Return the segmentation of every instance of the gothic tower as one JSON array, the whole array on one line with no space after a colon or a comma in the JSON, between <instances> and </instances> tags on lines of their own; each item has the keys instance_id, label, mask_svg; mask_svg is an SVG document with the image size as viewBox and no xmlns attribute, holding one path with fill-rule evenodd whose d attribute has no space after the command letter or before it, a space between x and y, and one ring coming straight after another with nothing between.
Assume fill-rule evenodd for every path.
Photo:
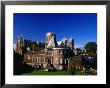
<instances>
[{"instance_id":1,"label":"gothic tower","mask_svg":"<svg viewBox=\"0 0 110 88\"><path fill-rule=\"evenodd\" d=\"M52 32L48 32L47 34L46 32L46 49L48 45L49 46L51 42L51 46L55 47L57 44L56 38L56 34Z\"/></svg>"},{"instance_id":2,"label":"gothic tower","mask_svg":"<svg viewBox=\"0 0 110 88\"><path fill-rule=\"evenodd\" d=\"M71 49L74 49L74 40L72 36L69 38L69 45Z\"/></svg>"},{"instance_id":3,"label":"gothic tower","mask_svg":"<svg viewBox=\"0 0 110 88\"><path fill-rule=\"evenodd\" d=\"M62 40L61 46L62 45L67 46L67 39L64 37Z\"/></svg>"},{"instance_id":4,"label":"gothic tower","mask_svg":"<svg viewBox=\"0 0 110 88\"><path fill-rule=\"evenodd\" d=\"M18 36L16 44L16 52L20 54L21 56L23 53L23 40L22 35L20 36Z\"/></svg>"}]
</instances>

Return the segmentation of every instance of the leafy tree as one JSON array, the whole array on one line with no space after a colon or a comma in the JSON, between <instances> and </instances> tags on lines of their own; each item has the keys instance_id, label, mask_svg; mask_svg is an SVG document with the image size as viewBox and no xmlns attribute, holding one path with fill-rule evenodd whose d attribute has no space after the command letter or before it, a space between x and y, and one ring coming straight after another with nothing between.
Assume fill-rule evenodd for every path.
<instances>
[{"instance_id":1,"label":"leafy tree","mask_svg":"<svg viewBox=\"0 0 110 88\"><path fill-rule=\"evenodd\" d=\"M80 48L76 48L77 53L78 55L82 53L82 50Z\"/></svg>"},{"instance_id":2,"label":"leafy tree","mask_svg":"<svg viewBox=\"0 0 110 88\"><path fill-rule=\"evenodd\" d=\"M97 49L97 45L96 42L88 42L85 46L86 51L87 53L91 52L96 53Z\"/></svg>"}]
</instances>

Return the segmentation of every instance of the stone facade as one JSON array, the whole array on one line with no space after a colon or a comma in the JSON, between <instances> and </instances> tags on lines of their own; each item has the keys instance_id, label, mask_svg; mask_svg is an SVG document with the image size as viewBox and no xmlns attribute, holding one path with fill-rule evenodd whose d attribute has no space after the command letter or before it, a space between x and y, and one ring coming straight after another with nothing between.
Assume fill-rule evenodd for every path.
<instances>
[{"instance_id":1,"label":"stone facade","mask_svg":"<svg viewBox=\"0 0 110 88\"><path fill-rule=\"evenodd\" d=\"M46 41L45 48L42 48L38 50L38 48L35 48L33 40L32 42L31 46L32 45L31 49L30 47L25 48L25 43L24 45L23 39L24 38L20 37L17 39L17 43L16 46L17 46L15 51L21 55L23 55L24 59L23 57L23 63L26 64L27 64L35 68L36 69L40 69L44 70L47 69L62 70L67 70L68 68L68 60L69 54L71 50L71 47L68 47L67 44L67 40L66 40L62 43L64 43L64 46L58 46L57 43L56 38L56 34L52 32L48 32L47 34L46 32ZM71 45L72 47L73 45L72 46L73 43L73 39Z\"/></svg>"},{"instance_id":2,"label":"stone facade","mask_svg":"<svg viewBox=\"0 0 110 88\"><path fill-rule=\"evenodd\" d=\"M22 62L32 66L33 67L37 68L37 67L42 65L45 70L46 68L46 66L50 64L51 65L53 66L55 70L67 70L68 66L67 68L68 64L68 58L69 48L54 48L51 50L45 50L47 51L43 54L37 54L34 52L29 51L25 54L24 55L24 62Z\"/></svg>"},{"instance_id":3,"label":"stone facade","mask_svg":"<svg viewBox=\"0 0 110 88\"><path fill-rule=\"evenodd\" d=\"M69 48L53 48L54 52L53 57L53 63L54 61L53 65L54 67L60 70L64 69L65 71L67 69L68 63L68 58Z\"/></svg>"}]
</instances>

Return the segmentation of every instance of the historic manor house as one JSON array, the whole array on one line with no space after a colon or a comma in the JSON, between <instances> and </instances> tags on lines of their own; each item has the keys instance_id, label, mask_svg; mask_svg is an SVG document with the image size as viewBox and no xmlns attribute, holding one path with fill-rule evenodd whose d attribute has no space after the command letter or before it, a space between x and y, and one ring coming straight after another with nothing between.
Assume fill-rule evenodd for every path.
<instances>
[{"instance_id":1,"label":"historic manor house","mask_svg":"<svg viewBox=\"0 0 110 88\"><path fill-rule=\"evenodd\" d=\"M74 39L72 37L69 39L69 43L67 45L67 39L65 38L63 38L61 43L62 44L58 45L56 39L56 34L52 32L48 32L47 34L46 32L46 41L45 43L32 41L33 40L26 40L21 37L23 36L18 36L16 44L15 52L18 53L18 54L23 56L23 63L24 63L36 68L37 69L43 70L48 69L63 70L67 70L68 68L68 57L70 57L74 49Z\"/></svg>"}]
</instances>

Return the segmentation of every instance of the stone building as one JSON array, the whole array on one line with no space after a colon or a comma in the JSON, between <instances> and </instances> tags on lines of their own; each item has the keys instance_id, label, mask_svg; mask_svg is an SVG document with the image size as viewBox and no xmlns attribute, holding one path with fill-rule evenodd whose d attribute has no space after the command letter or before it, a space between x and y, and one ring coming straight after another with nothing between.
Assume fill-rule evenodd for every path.
<instances>
[{"instance_id":1,"label":"stone building","mask_svg":"<svg viewBox=\"0 0 110 88\"><path fill-rule=\"evenodd\" d=\"M56 69L63 70L61 69L67 70L68 63L68 59L69 55L68 57L69 52L69 48L65 48L59 47L61 48L53 48L53 63L54 61L53 65Z\"/></svg>"},{"instance_id":2,"label":"stone building","mask_svg":"<svg viewBox=\"0 0 110 88\"><path fill-rule=\"evenodd\" d=\"M22 37L23 36L18 37L16 46L16 50L15 51L21 55L23 55L23 63L26 64L27 64L35 68L35 69L46 70L44 69L60 70L67 70L68 68L68 60L69 54L71 50L71 48L74 48L74 44L73 37L70 41L69 45L67 47L67 40L63 40L64 45L63 46L61 45L57 45L56 36L56 34L52 32L48 32L47 34L46 32L46 41L45 45L46 46L42 47L39 48L35 42L33 41L27 43L25 42L24 41ZM45 44L41 44L41 46L42 46Z\"/></svg>"}]
</instances>

